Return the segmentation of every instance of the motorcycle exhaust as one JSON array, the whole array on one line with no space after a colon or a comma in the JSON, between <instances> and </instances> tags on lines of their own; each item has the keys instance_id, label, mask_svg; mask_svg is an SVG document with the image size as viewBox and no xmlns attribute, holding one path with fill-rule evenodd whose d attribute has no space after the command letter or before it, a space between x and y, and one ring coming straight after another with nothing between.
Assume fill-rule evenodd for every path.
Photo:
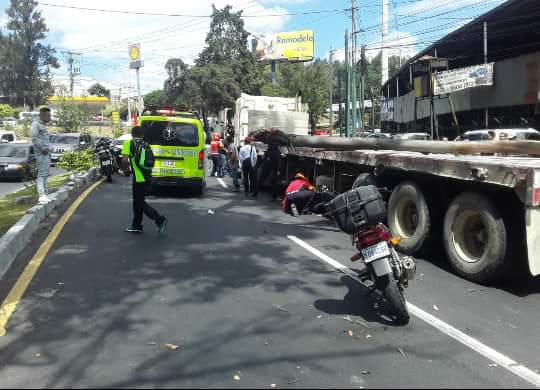
<instances>
[{"instance_id":1,"label":"motorcycle exhaust","mask_svg":"<svg viewBox=\"0 0 540 390\"><path fill-rule=\"evenodd\" d=\"M412 280L415 278L416 272L416 265L414 261L411 257L407 256L403 256L402 261L404 271L407 278L407 280Z\"/></svg>"}]
</instances>

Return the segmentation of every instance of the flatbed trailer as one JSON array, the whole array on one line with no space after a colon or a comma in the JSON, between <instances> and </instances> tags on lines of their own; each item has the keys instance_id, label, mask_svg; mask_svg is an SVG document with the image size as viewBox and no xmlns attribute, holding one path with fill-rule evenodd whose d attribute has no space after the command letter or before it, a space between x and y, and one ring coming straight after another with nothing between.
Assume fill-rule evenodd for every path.
<instances>
[{"instance_id":1,"label":"flatbed trailer","mask_svg":"<svg viewBox=\"0 0 540 390\"><path fill-rule=\"evenodd\" d=\"M323 184L335 191L344 192L355 186L372 182L389 189L388 206L388 224L393 234L401 236L400 250L407 254L420 256L434 246L443 247L452 267L459 275L476 282L489 283L511 274L520 264L526 264L532 276L540 275L540 158L523 157L440 154L387 150L332 151L325 149L298 147L292 150L283 148L284 166L282 179L287 180L300 169L319 185Z\"/></svg>"}]
</instances>

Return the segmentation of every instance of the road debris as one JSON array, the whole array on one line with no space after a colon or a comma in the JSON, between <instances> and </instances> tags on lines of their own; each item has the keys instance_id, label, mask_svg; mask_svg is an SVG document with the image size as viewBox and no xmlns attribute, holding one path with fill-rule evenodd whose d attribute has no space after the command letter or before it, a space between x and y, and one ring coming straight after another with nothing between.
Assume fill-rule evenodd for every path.
<instances>
[{"instance_id":1,"label":"road debris","mask_svg":"<svg viewBox=\"0 0 540 390\"><path fill-rule=\"evenodd\" d=\"M165 343L164 347L170 350L176 350L180 348L179 346L174 344L168 344L170 343L166 344Z\"/></svg>"},{"instance_id":2,"label":"road debris","mask_svg":"<svg viewBox=\"0 0 540 390\"><path fill-rule=\"evenodd\" d=\"M288 382L288 384L293 384L298 382L299 380L298 378L294 377L292 377Z\"/></svg>"},{"instance_id":3,"label":"road debris","mask_svg":"<svg viewBox=\"0 0 540 390\"><path fill-rule=\"evenodd\" d=\"M364 370L366 371L362 371L363 376L364 375L368 375L372 373L368 370Z\"/></svg>"},{"instance_id":4,"label":"road debris","mask_svg":"<svg viewBox=\"0 0 540 390\"><path fill-rule=\"evenodd\" d=\"M406 357L406 355L404 351L402 350L404 349L398 348L397 347L397 351L404 357Z\"/></svg>"},{"instance_id":5,"label":"road debris","mask_svg":"<svg viewBox=\"0 0 540 390\"><path fill-rule=\"evenodd\" d=\"M208 214L213 215L216 213L212 210L208 210Z\"/></svg>"},{"instance_id":6,"label":"road debris","mask_svg":"<svg viewBox=\"0 0 540 390\"><path fill-rule=\"evenodd\" d=\"M437 305L433 305L433 309L436 311L439 311L439 307L438 309Z\"/></svg>"},{"instance_id":7,"label":"road debris","mask_svg":"<svg viewBox=\"0 0 540 390\"><path fill-rule=\"evenodd\" d=\"M157 344L157 342L149 342L147 343L146 344L146 345L151 346L156 346Z\"/></svg>"},{"instance_id":8,"label":"road debris","mask_svg":"<svg viewBox=\"0 0 540 390\"><path fill-rule=\"evenodd\" d=\"M369 339L373 337L369 334L367 334L366 337L366 339Z\"/></svg>"},{"instance_id":9,"label":"road debris","mask_svg":"<svg viewBox=\"0 0 540 390\"><path fill-rule=\"evenodd\" d=\"M277 304L273 304L273 308L274 307L280 311L288 313L290 313L290 311L283 307Z\"/></svg>"},{"instance_id":10,"label":"road debris","mask_svg":"<svg viewBox=\"0 0 540 390\"><path fill-rule=\"evenodd\" d=\"M353 337L354 335L354 334L351 330L347 330L349 331L347 332L350 337Z\"/></svg>"},{"instance_id":11,"label":"road debris","mask_svg":"<svg viewBox=\"0 0 540 390\"><path fill-rule=\"evenodd\" d=\"M54 296L62 290L64 285L59 283L57 288L48 288L40 291L36 293L36 295L42 298L49 299L53 298Z\"/></svg>"},{"instance_id":12,"label":"road debris","mask_svg":"<svg viewBox=\"0 0 540 390\"><path fill-rule=\"evenodd\" d=\"M322 318L322 315L318 315L317 318L320 319Z\"/></svg>"},{"instance_id":13,"label":"road debris","mask_svg":"<svg viewBox=\"0 0 540 390\"><path fill-rule=\"evenodd\" d=\"M236 381L240 381L241 377L241 373L239 372L237 372L233 377L234 380Z\"/></svg>"},{"instance_id":14,"label":"road debris","mask_svg":"<svg viewBox=\"0 0 540 390\"><path fill-rule=\"evenodd\" d=\"M498 365L494 363L492 363L488 365L490 366L488 367L496 368L494 367L498 367Z\"/></svg>"},{"instance_id":15,"label":"road debris","mask_svg":"<svg viewBox=\"0 0 540 390\"><path fill-rule=\"evenodd\" d=\"M350 323L358 325L363 327L367 329L370 329L370 327L366 324L360 321L354 320L349 316L346 316L342 318Z\"/></svg>"},{"instance_id":16,"label":"road debris","mask_svg":"<svg viewBox=\"0 0 540 390\"><path fill-rule=\"evenodd\" d=\"M232 297L233 301L239 302L240 300L241 299L235 296Z\"/></svg>"},{"instance_id":17,"label":"road debris","mask_svg":"<svg viewBox=\"0 0 540 390\"><path fill-rule=\"evenodd\" d=\"M36 353L34 356L38 358L42 356L41 355L40 353Z\"/></svg>"},{"instance_id":18,"label":"road debris","mask_svg":"<svg viewBox=\"0 0 540 390\"><path fill-rule=\"evenodd\" d=\"M278 385L274 383L269 386L272 388L276 388L277 386Z\"/></svg>"}]
</instances>

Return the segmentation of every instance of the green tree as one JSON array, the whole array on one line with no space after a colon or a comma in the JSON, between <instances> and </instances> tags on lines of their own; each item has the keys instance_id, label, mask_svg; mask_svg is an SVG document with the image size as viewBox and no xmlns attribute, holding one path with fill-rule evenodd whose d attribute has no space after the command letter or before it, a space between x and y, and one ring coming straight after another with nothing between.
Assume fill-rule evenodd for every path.
<instances>
[{"instance_id":1,"label":"green tree","mask_svg":"<svg viewBox=\"0 0 540 390\"><path fill-rule=\"evenodd\" d=\"M10 105L6 104L0 104L0 118L4 118L13 116L13 109Z\"/></svg>"},{"instance_id":2,"label":"green tree","mask_svg":"<svg viewBox=\"0 0 540 390\"><path fill-rule=\"evenodd\" d=\"M2 36L0 40L1 52L10 54L0 56L3 60L0 75L0 81L3 89L15 104L27 103L32 107L44 103L53 91L50 75L50 68L58 68L59 64L55 55L55 50L48 45L44 45L41 41L45 38L48 31L45 21L37 7L37 0L11 0L10 6L6 11L8 19L6 27L9 32L7 36Z\"/></svg>"},{"instance_id":3,"label":"green tree","mask_svg":"<svg viewBox=\"0 0 540 390\"><path fill-rule=\"evenodd\" d=\"M163 105L167 104L166 101L166 96L163 90L154 90L144 96L144 100L145 104L152 105Z\"/></svg>"},{"instance_id":4,"label":"green tree","mask_svg":"<svg viewBox=\"0 0 540 390\"><path fill-rule=\"evenodd\" d=\"M282 97L288 97L289 95L289 91L284 87L280 85L266 84L264 84L261 89L261 93L263 96Z\"/></svg>"},{"instance_id":5,"label":"green tree","mask_svg":"<svg viewBox=\"0 0 540 390\"><path fill-rule=\"evenodd\" d=\"M88 90L89 95L94 96L105 97L110 98L111 94L110 90L109 90L102 85L98 83L92 85Z\"/></svg>"},{"instance_id":6,"label":"green tree","mask_svg":"<svg viewBox=\"0 0 540 390\"><path fill-rule=\"evenodd\" d=\"M67 133L76 132L82 127L84 123L87 119L87 116L83 109L75 104L67 102L63 99L57 112L58 120L58 125L63 131Z\"/></svg>"}]
</instances>

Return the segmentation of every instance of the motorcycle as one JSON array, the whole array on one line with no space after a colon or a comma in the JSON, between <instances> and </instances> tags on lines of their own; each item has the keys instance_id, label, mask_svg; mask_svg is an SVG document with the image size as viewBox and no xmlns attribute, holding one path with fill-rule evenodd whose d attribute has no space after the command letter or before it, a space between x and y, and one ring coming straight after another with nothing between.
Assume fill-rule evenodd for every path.
<instances>
[{"instance_id":1,"label":"motorcycle","mask_svg":"<svg viewBox=\"0 0 540 390\"><path fill-rule=\"evenodd\" d=\"M354 262L361 261L365 265L365 269L360 276L363 281L370 279L373 283L372 291L379 290L391 306L397 325L407 325L410 319L404 294L410 280L414 279L416 272L416 264L412 258L398 253L395 248L399 245L401 237L392 237L389 229L383 222L386 218L386 207L378 188L372 185L356 188L344 194L337 196L326 205L329 213L341 230L351 235L353 244L358 251L350 260Z\"/></svg>"},{"instance_id":2,"label":"motorcycle","mask_svg":"<svg viewBox=\"0 0 540 390\"><path fill-rule=\"evenodd\" d=\"M410 317L408 311L404 294L404 289L407 288L410 280L414 279L416 272L416 265L414 261L411 257L402 255L397 252L395 248L400 242L401 237L392 237L389 230L382 222L375 226L357 233L352 236L354 245L358 251L351 259L353 262L361 260L364 264L366 269L364 277L371 280L374 284L374 288L380 291L388 301L392 308L398 324L405 325L409 322Z\"/></svg>"},{"instance_id":3,"label":"motorcycle","mask_svg":"<svg viewBox=\"0 0 540 390\"><path fill-rule=\"evenodd\" d=\"M115 159L110 149L107 145L103 144L98 144L96 147L96 152L100 167L101 175L107 177L107 182L110 183L112 182L112 174L118 171L118 167Z\"/></svg>"}]
</instances>

